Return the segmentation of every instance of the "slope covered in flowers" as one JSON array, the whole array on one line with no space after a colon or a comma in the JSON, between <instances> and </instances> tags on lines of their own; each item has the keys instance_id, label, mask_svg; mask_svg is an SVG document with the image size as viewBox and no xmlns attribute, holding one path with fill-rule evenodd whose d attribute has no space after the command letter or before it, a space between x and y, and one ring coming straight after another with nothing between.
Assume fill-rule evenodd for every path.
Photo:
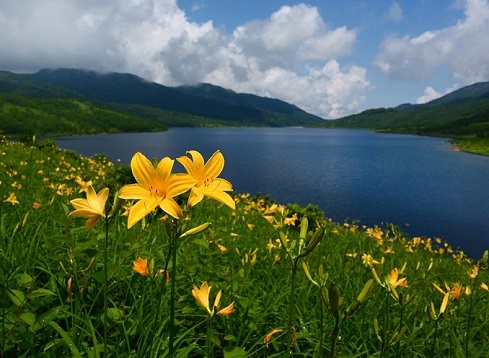
<instances>
[{"instance_id":1,"label":"slope covered in flowers","mask_svg":"<svg viewBox=\"0 0 489 358\"><path fill-rule=\"evenodd\" d=\"M0 334L1 356L83 356L140 357L144 356L217 357L324 356L359 356L440 357L465 355L482 358L489 347L489 303L487 259L470 258L436 238L408 238L394 225L366 227L356 222L336 223L324 218L319 208L277 204L271 198L232 193L235 209L206 197L191 208L187 206L189 193L176 196L175 200L182 209L182 217L177 221L160 209L150 211L129 230L127 215L135 201L124 200L120 209L106 220L102 217L87 231L86 219L68 215L75 210L69 201L86 198L90 186L98 193L108 187L107 207L112 207L115 194L124 185L136 182L128 166L115 165L102 156L88 158L47 145L28 146L3 139L0 143ZM177 239L172 247L170 237L178 222ZM105 237L108 255L104 257ZM174 248L176 261L170 258Z\"/></svg>"}]
</instances>

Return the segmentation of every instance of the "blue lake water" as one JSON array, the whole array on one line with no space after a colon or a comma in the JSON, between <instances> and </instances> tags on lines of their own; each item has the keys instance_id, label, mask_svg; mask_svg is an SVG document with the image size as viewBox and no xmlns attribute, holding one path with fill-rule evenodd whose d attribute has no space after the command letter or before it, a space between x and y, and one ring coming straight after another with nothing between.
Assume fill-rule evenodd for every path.
<instances>
[{"instance_id":1,"label":"blue lake water","mask_svg":"<svg viewBox=\"0 0 489 358\"><path fill-rule=\"evenodd\" d=\"M356 130L332 130L301 128L176 128L162 133L140 133L66 137L56 138L57 145L62 148L71 149L88 156L101 152L114 162L128 163L135 152L140 151L150 159L168 156L174 158L185 154L186 150L194 149L200 151L206 160L217 148L224 154L226 165L221 177L231 181L236 192L269 194L279 203L316 204L334 221L355 220L369 226L394 223L413 236L442 237L455 248L460 248L477 260L489 245L489 158L453 151L446 139L392 134L382 134Z\"/></svg>"}]
</instances>

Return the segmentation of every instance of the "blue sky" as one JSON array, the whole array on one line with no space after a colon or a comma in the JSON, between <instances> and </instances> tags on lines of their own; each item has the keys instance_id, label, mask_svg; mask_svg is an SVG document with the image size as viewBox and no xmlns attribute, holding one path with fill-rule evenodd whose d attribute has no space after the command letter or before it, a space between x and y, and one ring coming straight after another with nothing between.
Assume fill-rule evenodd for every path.
<instances>
[{"instance_id":1,"label":"blue sky","mask_svg":"<svg viewBox=\"0 0 489 358\"><path fill-rule=\"evenodd\" d=\"M79 0L18 0L0 2L0 69L18 72L33 72L43 68L72 67L107 72L130 72L149 80L171 86L206 82L243 92L282 99L307 111L328 119L337 118L371 108L396 106L402 103L423 103L464 86L489 79L489 0L332 1L328 0L294 1L262 0L125 0L116 1Z\"/></svg>"}]
</instances>

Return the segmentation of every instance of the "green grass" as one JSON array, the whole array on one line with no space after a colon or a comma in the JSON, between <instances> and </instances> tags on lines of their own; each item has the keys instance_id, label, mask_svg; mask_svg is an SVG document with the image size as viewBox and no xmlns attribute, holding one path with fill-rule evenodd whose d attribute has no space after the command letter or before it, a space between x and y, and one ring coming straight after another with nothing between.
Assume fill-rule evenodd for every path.
<instances>
[{"instance_id":1,"label":"green grass","mask_svg":"<svg viewBox=\"0 0 489 358\"><path fill-rule=\"evenodd\" d=\"M489 156L489 138L456 138L451 141L453 146L457 149L464 152L480 155Z\"/></svg>"},{"instance_id":2,"label":"green grass","mask_svg":"<svg viewBox=\"0 0 489 358\"><path fill-rule=\"evenodd\" d=\"M469 276L479 258L472 260L436 238L409 238L393 225L369 228L355 222L336 223L324 218L319 208L289 205L278 210L272 198L235 193L236 211L207 198L189 211L177 226L184 231L209 221L213 224L203 233L179 239L176 266L169 265L169 244L163 212L155 212L127 231L125 216L117 215L109 223L108 258L108 308L107 341L104 341L103 299L105 226L102 220L90 231L85 230L85 219L68 217L71 199L86 197L79 190L81 181L92 181L96 192L107 186L112 196L123 185L133 181L127 166L114 166L104 157L84 158L75 153L48 146L28 146L3 140L0 144L0 181L0 357L103 357L105 343L109 357L166 357L169 349L170 286L165 273L175 274L175 357L270 357L287 355L287 337L295 337L291 355L295 357L330 356L334 341L337 355L341 357L462 357L485 357L489 348L489 292L479 288L482 283L489 283L487 268L481 262L478 276ZM193 285L199 287L206 280L211 287L210 302L222 289L221 308L234 301L235 312L228 316L214 315L210 321L207 311L198 306L191 293ZM463 293L456 299L451 294L446 311L436 321L428 316L427 309L432 301L437 315L444 296L435 290L433 282L445 290L445 281L452 289L456 281L464 287ZM310 236L320 226L327 232L312 253L295 261L299 249L304 249ZM374 275L373 268L379 280L356 310L352 308L364 286ZM392 288L385 280L395 267L400 271L399 278L407 278L407 287ZM135 273L132 264L138 257L148 258L150 277ZM299 223L305 214L309 219L309 235L301 235ZM292 297L294 297L292 324L295 330L287 332ZM279 330L266 345L262 340L274 329ZM307 264L313 284L305 275L302 262ZM5 202L13 193L19 203ZM291 291L291 278L295 268L295 286ZM335 309L335 292L341 296ZM280 237L287 246L287 251L280 245Z\"/></svg>"}]
</instances>

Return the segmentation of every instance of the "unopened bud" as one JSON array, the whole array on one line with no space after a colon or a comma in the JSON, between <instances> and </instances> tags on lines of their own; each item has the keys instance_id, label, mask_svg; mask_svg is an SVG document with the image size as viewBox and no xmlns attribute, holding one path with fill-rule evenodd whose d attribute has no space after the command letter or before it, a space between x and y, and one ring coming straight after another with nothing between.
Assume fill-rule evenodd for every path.
<instances>
[{"instance_id":1,"label":"unopened bud","mask_svg":"<svg viewBox=\"0 0 489 358\"><path fill-rule=\"evenodd\" d=\"M211 224L210 222L206 222L206 223L200 225L187 231L181 235L180 234L180 238L187 237L185 236L190 236L198 234L206 230Z\"/></svg>"}]
</instances>

